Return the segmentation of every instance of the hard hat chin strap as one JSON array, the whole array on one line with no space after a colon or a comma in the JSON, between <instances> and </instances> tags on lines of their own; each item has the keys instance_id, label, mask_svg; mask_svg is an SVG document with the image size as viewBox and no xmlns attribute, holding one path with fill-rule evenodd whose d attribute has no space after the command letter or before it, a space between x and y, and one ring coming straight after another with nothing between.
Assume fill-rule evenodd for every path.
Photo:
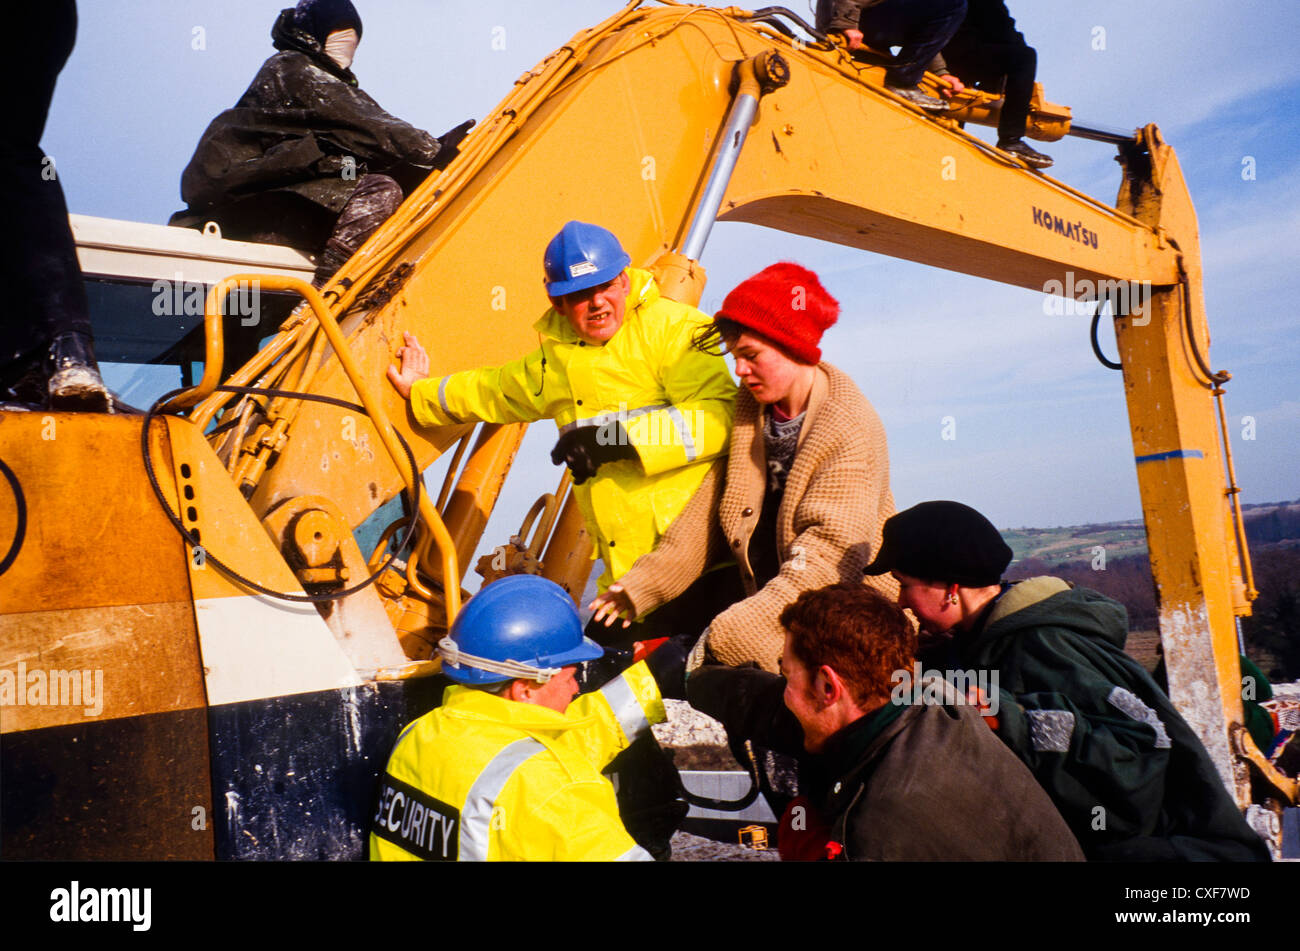
<instances>
[{"instance_id":1,"label":"hard hat chin strap","mask_svg":"<svg viewBox=\"0 0 1300 951\"><path fill-rule=\"evenodd\" d=\"M498 661L480 657L461 651L449 635L439 640L438 653L444 664L456 667L465 666L503 675L513 678L522 678L544 683L561 672L562 668L540 668L512 660Z\"/></svg>"}]
</instances>

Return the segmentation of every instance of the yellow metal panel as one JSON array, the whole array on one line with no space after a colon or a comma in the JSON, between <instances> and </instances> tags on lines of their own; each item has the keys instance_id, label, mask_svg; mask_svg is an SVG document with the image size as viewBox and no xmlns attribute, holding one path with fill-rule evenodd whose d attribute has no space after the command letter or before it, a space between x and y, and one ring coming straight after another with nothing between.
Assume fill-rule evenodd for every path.
<instances>
[{"instance_id":1,"label":"yellow metal panel","mask_svg":"<svg viewBox=\"0 0 1300 951\"><path fill-rule=\"evenodd\" d=\"M94 607L0 615L0 679L8 672L25 674L26 683L15 684L22 696L6 697L0 710L0 732L7 733L67 724L83 724L131 716L205 707L205 695L196 639L193 606L187 601ZM33 694L40 683L40 700Z\"/></svg>"},{"instance_id":2,"label":"yellow metal panel","mask_svg":"<svg viewBox=\"0 0 1300 951\"><path fill-rule=\"evenodd\" d=\"M189 531L198 531L203 553L190 552L186 558L194 600L245 595L251 593L208 562L209 553L250 580L278 592L302 594L301 585L285 563L267 531L234 486L225 469L201 434L183 418L167 417L166 422L174 475L161 480L169 504ZM178 544L183 544L178 533L168 525L167 530ZM155 462L155 469L161 472L163 467ZM151 493L147 498L158 507Z\"/></svg>"},{"instance_id":3,"label":"yellow metal panel","mask_svg":"<svg viewBox=\"0 0 1300 951\"><path fill-rule=\"evenodd\" d=\"M15 562L0 579L0 610L25 612L188 600L190 596L182 541L166 521L146 483L140 454L140 417L81 414L0 413L0 456L16 475L26 502L26 537ZM6 547L16 531L17 509L8 485L0 485L0 544ZM170 466L165 447L154 445L155 466L166 485Z\"/></svg>"}]
</instances>

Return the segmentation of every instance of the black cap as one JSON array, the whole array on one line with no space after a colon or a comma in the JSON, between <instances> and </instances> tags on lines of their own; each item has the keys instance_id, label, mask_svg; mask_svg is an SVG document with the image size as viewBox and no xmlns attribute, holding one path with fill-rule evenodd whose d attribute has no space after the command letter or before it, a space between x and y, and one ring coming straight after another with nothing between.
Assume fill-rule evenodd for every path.
<instances>
[{"instance_id":1,"label":"black cap","mask_svg":"<svg viewBox=\"0 0 1300 951\"><path fill-rule=\"evenodd\" d=\"M863 570L866 575L880 575L894 570L924 580L952 583L968 587L984 587L997 584L1012 557L1012 552L992 523L975 509L954 501L931 501L921 503L891 517L884 523L882 547L874 561Z\"/></svg>"}]
</instances>

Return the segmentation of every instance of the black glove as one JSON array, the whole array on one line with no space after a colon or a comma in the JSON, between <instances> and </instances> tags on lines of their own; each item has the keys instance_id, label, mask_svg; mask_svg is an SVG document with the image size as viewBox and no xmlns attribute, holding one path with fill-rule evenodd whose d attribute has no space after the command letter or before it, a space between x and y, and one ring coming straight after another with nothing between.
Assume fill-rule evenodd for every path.
<instances>
[{"instance_id":1,"label":"black glove","mask_svg":"<svg viewBox=\"0 0 1300 951\"><path fill-rule=\"evenodd\" d=\"M588 693L599 689L633 665L633 651L629 649L606 647L605 652L601 657L578 664L577 679L580 693Z\"/></svg>"},{"instance_id":2,"label":"black glove","mask_svg":"<svg viewBox=\"0 0 1300 951\"><path fill-rule=\"evenodd\" d=\"M458 148L460 143L476 123L473 118L458 125L445 133L438 138L439 149L432 164L433 169L444 170L458 153Z\"/></svg>"},{"instance_id":3,"label":"black glove","mask_svg":"<svg viewBox=\"0 0 1300 951\"><path fill-rule=\"evenodd\" d=\"M595 475L601 465L622 459L636 459L635 449L629 444L626 433L621 424L616 421L602 426L576 426L561 436L551 451L551 459L554 464L566 464L572 473L574 484L581 484Z\"/></svg>"},{"instance_id":4,"label":"black glove","mask_svg":"<svg viewBox=\"0 0 1300 951\"><path fill-rule=\"evenodd\" d=\"M697 638L692 636L678 634L670 638L646 657L645 662L660 689L661 695L665 698L686 700L686 666L689 656Z\"/></svg>"}]
</instances>

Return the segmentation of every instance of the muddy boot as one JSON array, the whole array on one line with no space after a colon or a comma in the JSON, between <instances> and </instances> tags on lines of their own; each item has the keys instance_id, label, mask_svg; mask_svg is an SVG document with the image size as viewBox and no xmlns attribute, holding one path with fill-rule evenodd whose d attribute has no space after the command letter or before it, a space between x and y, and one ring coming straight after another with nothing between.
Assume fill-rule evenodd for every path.
<instances>
[{"instance_id":1,"label":"muddy boot","mask_svg":"<svg viewBox=\"0 0 1300 951\"><path fill-rule=\"evenodd\" d=\"M392 177L379 174L367 174L361 178L354 192L343 207L325 248L312 283L317 288L323 287L381 225L397 210L403 199L402 189Z\"/></svg>"},{"instance_id":2,"label":"muddy boot","mask_svg":"<svg viewBox=\"0 0 1300 951\"><path fill-rule=\"evenodd\" d=\"M48 373L43 355L17 360L5 367L0 377L0 409L33 411L46 409L48 405L48 394L47 389Z\"/></svg>"},{"instance_id":3,"label":"muddy boot","mask_svg":"<svg viewBox=\"0 0 1300 951\"><path fill-rule=\"evenodd\" d=\"M54 411L113 412L114 399L103 382L95 359L92 341L86 334L71 332L56 337L49 350L53 370L48 383L49 405Z\"/></svg>"}]
</instances>

